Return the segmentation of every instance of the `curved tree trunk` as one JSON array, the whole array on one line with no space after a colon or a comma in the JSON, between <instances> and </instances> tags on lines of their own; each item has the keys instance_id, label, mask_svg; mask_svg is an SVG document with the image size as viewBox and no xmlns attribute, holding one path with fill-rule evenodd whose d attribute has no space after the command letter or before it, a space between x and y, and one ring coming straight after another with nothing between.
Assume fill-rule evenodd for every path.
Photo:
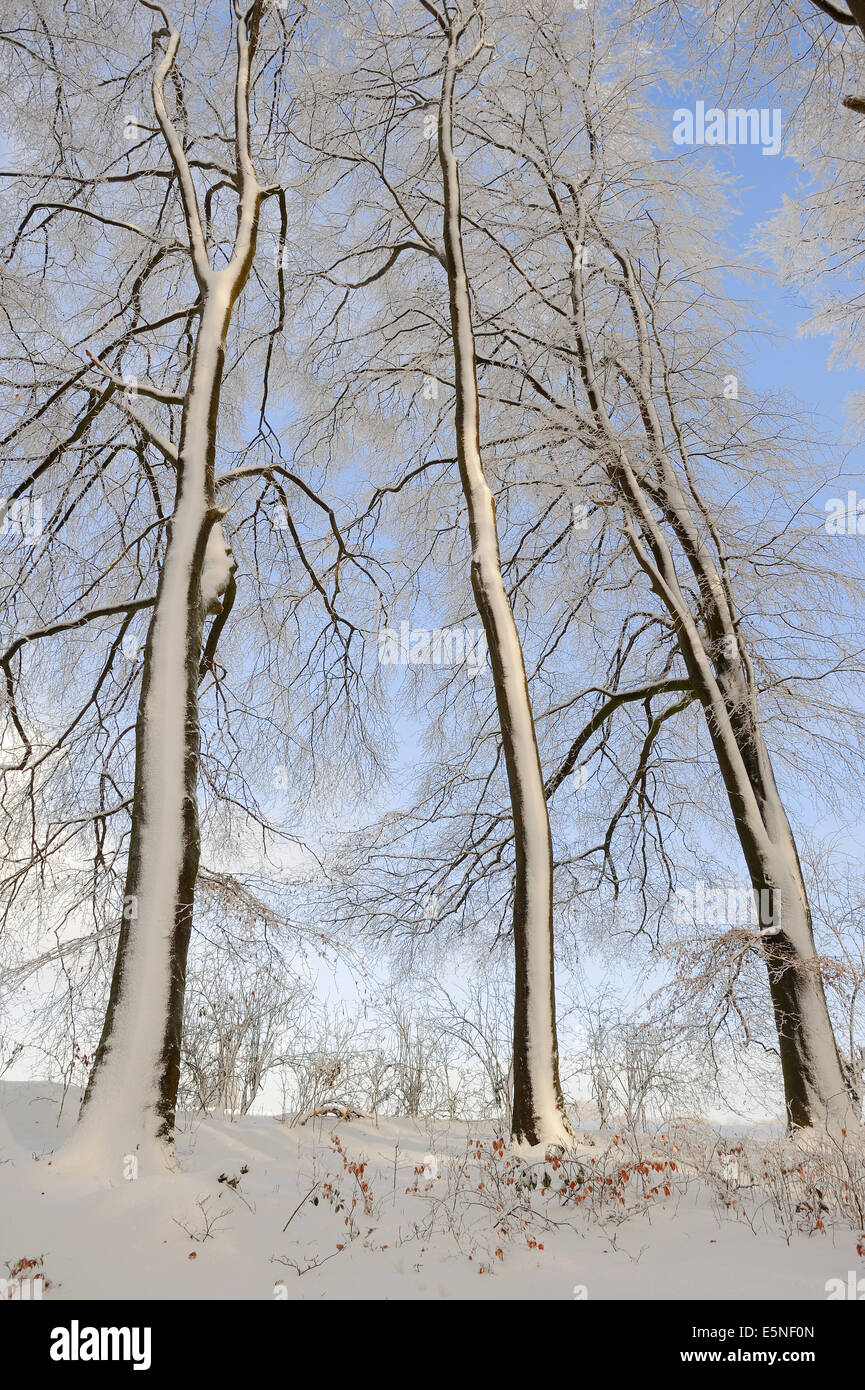
<instances>
[{"instance_id":1,"label":"curved tree trunk","mask_svg":"<svg viewBox=\"0 0 865 1390\"><path fill-rule=\"evenodd\" d=\"M449 291L456 392L455 423L460 477L468 511L472 553L471 584L488 643L512 808L516 859L513 923L515 965L512 1134L517 1143L567 1143L573 1135L565 1113L559 1078L555 1006L552 895L552 849L548 811L521 644L502 576L494 500L483 469L479 433L479 403L470 291L462 244L459 170L453 147L453 104L460 32L456 21L450 26L440 102L438 131L444 205L443 238Z\"/></svg>"},{"instance_id":2,"label":"curved tree trunk","mask_svg":"<svg viewBox=\"0 0 865 1390\"><path fill-rule=\"evenodd\" d=\"M771 921L761 923L762 943L777 1031L789 1126L827 1128L835 1131L858 1123L830 1019L814 941L808 900L795 840L777 786L761 730L757 694L747 654L737 626L731 592L696 532L668 460L661 466L662 482L653 500L661 506L697 578L705 606L707 638L703 641L678 581L672 555L623 450L611 474L626 497L644 545L632 533L634 552L675 622L679 646L695 691L700 698L757 902L771 904Z\"/></svg>"},{"instance_id":3,"label":"curved tree trunk","mask_svg":"<svg viewBox=\"0 0 865 1390\"><path fill-rule=\"evenodd\" d=\"M833 1132L859 1123L833 1031L814 942L808 898L795 841L776 783L762 733L753 672L738 628L728 581L715 565L694 527L668 460L661 465L662 483L653 496L674 532L698 581L705 607L706 641L702 638L678 580L671 553L625 452L621 447L610 475L626 500L634 523L629 536L634 553L675 623L679 647L694 690L701 701L756 899L771 906L771 921L761 923L762 949L768 973L790 1127L830 1128Z\"/></svg>"},{"instance_id":4,"label":"curved tree trunk","mask_svg":"<svg viewBox=\"0 0 865 1390\"><path fill-rule=\"evenodd\" d=\"M625 533L636 559L672 619L690 685L701 702L757 902L772 903L772 922L762 924L762 950L767 967L790 1127L845 1128L860 1122L833 1032L813 938L810 908L795 841L776 783L762 734L755 677L739 626L731 582L718 532L690 473L672 399L666 399L688 472L688 488L701 517L698 525L668 453L649 368L652 331L629 255L604 242L622 270L622 284L640 341L640 371L624 373L637 401L653 465L652 475L637 477L628 449L610 420L595 370L582 293L582 245L586 230L581 191L571 183L568 187L578 215L575 229L562 220L571 259L570 281L575 345L588 401L606 453L605 470L626 511ZM657 512L674 538L699 588L703 634L680 584L675 562Z\"/></svg>"}]
</instances>

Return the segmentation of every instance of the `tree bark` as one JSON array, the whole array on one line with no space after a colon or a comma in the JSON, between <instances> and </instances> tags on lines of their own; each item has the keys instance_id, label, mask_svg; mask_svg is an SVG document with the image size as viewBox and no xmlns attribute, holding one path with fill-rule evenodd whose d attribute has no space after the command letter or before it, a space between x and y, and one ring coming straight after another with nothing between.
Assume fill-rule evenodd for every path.
<instances>
[{"instance_id":1,"label":"tree bark","mask_svg":"<svg viewBox=\"0 0 865 1390\"><path fill-rule=\"evenodd\" d=\"M215 508L215 454L226 339L234 304L247 280L255 250L262 190L256 179L249 151L248 106L250 66L259 15L256 8L238 19L235 115L237 141L238 221L230 263L217 272L210 267L194 188L184 150L165 107L164 86L179 47L180 33L169 27L166 53L155 69L152 89L155 112L177 173L190 244L190 255L201 295L200 315L183 407L177 457L176 499L145 650L136 733L136 769L124 909L105 1023L84 1098L79 1126L66 1148L67 1161L118 1173L123 1155L137 1153L148 1166L173 1165L172 1143L179 1075L184 992L200 845L197 796L200 729L198 703L203 624L206 614L218 612L233 571Z\"/></svg>"},{"instance_id":2,"label":"tree bark","mask_svg":"<svg viewBox=\"0 0 865 1390\"><path fill-rule=\"evenodd\" d=\"M761 945L768 973L790 1127L845 1128L859 1123L831 1024L814 941L807 893L795 842L762 735L756 686L748 653L738 627L734 597L717 530L689 472L687 484L718 555L717 562L696 522L669 455L649 369L651 333L629 255L604 242L619 264L640 347L638 373L618 364L638 403L654 470L637 477L628 451L611 422L595 370L582 293L582 247L585 235L585 214L580 189L564 179L577 212L577 229L571 227L551 185L550 192L569 248L571 301L575 341L583 384L602 444L605 472L626 510L625 533L636 559L671 618L690 683L701 702L753 888L761 904L766 893L773 906L773 921L765 926ZM696 618L684 593L658 512L678 544L699 589L701 611ZM667 386L669 413L684 448Z\"/></svg>"},{"instance_id":3,"label":"tree bark","mask_svg":"<svg viewBox=\"0 0 865 1390\"><path fill-rule=\"evenodd\" d=\"M472 555L471 584L488 644L512 809L516 860L513 920L515 964L512 1137L523 1144L568 1143L572 1136L560 1087L555 1009L552 891L553 887L552 847L547 804L521 644L502 576L494 499L484 472L480 448L478 387L470 291L462 241L459 170L453 147L453 113L459 34L454 22L446 29L448 45L441 90L438 129L444 205L443 237L449 292L455 376L455 424L460 477L468 511Z\"/></svg>"}]
</instances>

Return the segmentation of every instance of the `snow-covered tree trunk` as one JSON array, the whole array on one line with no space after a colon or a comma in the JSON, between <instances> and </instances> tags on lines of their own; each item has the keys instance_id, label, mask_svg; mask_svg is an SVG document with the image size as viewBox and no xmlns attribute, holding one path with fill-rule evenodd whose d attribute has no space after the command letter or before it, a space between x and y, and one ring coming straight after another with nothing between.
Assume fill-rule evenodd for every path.
<instances>
[{"instance_id":1,"label":"snow-covered tree trunk","mask_svg":"<svg viewBox=\"0 0 865 1390\"><path fill-rule=\"evenodd\" d=\"M745 658L733 629L729 634L731 656L718 656L714 671L693 620L685 620L685 599L668 568L669 554L650 540L649 545L660 565L651 567L662 583L658 590L677 619L681 652L705 710L707 722L757 902L762 909L761 933L778 1038L788 1120L791 1127L844 1128L858 1123L831 1023L814 942L808 898L795 841L776 783L761 731L756 692L745 674ZM724 680L725 667L738 668L734 680Z\"/></svg>"},{"instance_id":2,"label":"snow-covered tree trunk","mask_svg":"<svg viewBox=\"0 0 865 1390\"><path fill-rule=\"evenodd\" d=\"M832 1026L814 942L808 897L793 833L777 786L761 730L757 698L746 654L723 597L725 587L706 554L690 550L705 583L700 588L715 595L709 628L727 628L719 641L709 641L713 661L692 618L673 568L671 556L644 500L639 504L641 530L653 557L646 570L676 621L682 655L702 704L756 899L761 906L761 934L778 1039L789 1126L838 1130L858 1124ZM666 512L682 516L678 498ZM627 487L636 499L633 473Z\"/></svg>"},{"instance_id":3,"label":"snow-covered tree trunk","mask_svg":"<svg viewBox=\"0 0 865 1390\"><path fill-rule=\"evenodd\" d=\"M777 1029L789 1123L797 1127L826 1126L832 1130L857 1126L860 1117L850 1090L829 1016L821 973L815 950L809 901L793 833L780 797L759 729L754 730L753 744L760 766L759 792L763 822L772 851L767 856L755 844L752 848L757 871L749 865L752 883L760 901L772 903L772 922L767 926L764 950ZM739 829L743 851L751 849L747 826Z\"/></svg>"},{"instance_id":4,"label":"snow-covered tree trunk","mask_svg":"<svg viewBox=\"0 0 865 1390\"><path fill-rule=\"evenodd\" d=\"M656 476L648 489L637 476L627 448L618 437L605 407L595 372L583 304L578 241L573 242L572 300L575 335L583 379L599 432L608 442L608 475L627 507L626 533L636 558L671 616L692 686L701 701L757 902L771 907L771 918L760 927L778 1038L789 1126L842 1129L858 1123L832 1027L814 942L807 892L794 839L762 735L756 688L715 526L690 477L689 488L701 512L702 530L698 527L669 456L649 374L649 325L629 256L615 252L641 345L640 374L628 373L656 464ZM655 513L659 509L697 583L701 602L700 627L680 582L668 540ZM704 536L712 536L719 559L717 564Z\"/></svg>"},{"instance_id":5,"label":"snow-covered tree trunk","mask_svg":"<svg viewBox=\"0 0 865 1390\"><path fill-rule=\"evenodd\" d=\"M195 189L182 144L166 109L164 87L175 61L181 35L169 25L165 54L155 69L152 88L154 110L177 175L201 304L176 453L177 491L145 654L137 726L135 787L123 917L107 1012L78 1127L67 1147L66 1161L110 1173L118 1170L124 1154L138 1154L143 1165L170 1163L178 1083L186 965L199 856L197 785L199 749L198 693L204 616L218 612L234 566L222 534L214 480L217 423L227 333L234 304L246 281L255 251L260 204L265 192L256 179L249 152L248 103L250 62L258 13L255 7L236 24L237 62L235 86L237 229L231 260L217 272L210 267Z\"/></svg>"},{"instance_id":6,"label":"snow-covered tree trunk","mask_svg":"<svg viewBox=\"0 0 865 1390\"><path fill-rule=\"evenodd\" d=\"M560 1088L555 1010L552 897L552 851L549 818L521 644L502 576L494 500L482 463L479 428L479 402L470 289L462 240L459 169L453 146L454 94L460 37L467 25L459 19L447 21L427 5L448 37L440 100L438 130L443 196L443 242L448 279L455 377L455 425L460 476L468 512L472 553L471 583L488 644L513 814L515 853L515 878L513 924L515 961L512 1134L517 1143L568 1143L571 1135Z\"/></svg>"},{"instance_id":7,"label":"snow-covered tree trunk","mask_svg":"<svg viewBox=\"0 0 865 1390\"><path fill-rule=\"evenodd\" d=\"M198 745L198 691L202 622L200 583L205 547L214 516L207 497L205 451L188 430L179 452L179 490L145 653L137 731L136 776L123 919L106 1020L86 1095L83 1129L122 1141L125 1152L134 1152L140 1143L168 1136L173 1125L179 1065L180 1021L199 852L197 797ZM195 414L197 392L205 390L193 367L189 412ZM207 316L200 327L198 357Z\"/></svg>"},{"instance_id":8,"label":"snow-covered tree trunk","mask_svg":"<svg viewBox=\"0 0 865 1390\"><path fill-rule=\"evenodd\" d=\"M677 477L665 453L658 453L662 484L657 496L698 584L705 615L706 639L701 640L695 624L683 622L684 595L678 583L667 585L670 612L675 616L682 654L704 709L756 900L762 907L761 933L778 1038L788 1120L791 1127L845 1128L858 1122L834 1035L814 943L808 897L793 833L776 782L761 727L757 690L726 573L715 562L693 520ZM660 439L660 424L650 403L645 414L651 428ZM644 536L650 536L644 519L652 514L647 507L641 518ZM628 265L628 284L634 288Z\"/></svg>"}]
</instances>

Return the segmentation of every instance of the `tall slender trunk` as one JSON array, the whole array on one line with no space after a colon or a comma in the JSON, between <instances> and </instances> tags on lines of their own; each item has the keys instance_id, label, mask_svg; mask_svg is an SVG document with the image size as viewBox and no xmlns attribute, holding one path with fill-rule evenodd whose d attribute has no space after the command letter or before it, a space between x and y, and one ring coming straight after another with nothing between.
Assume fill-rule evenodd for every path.
<instances>
[{"instance_id":1,"label":"tall slender trunk","mask_svg":"<svg viewBox=\"0 0 865 1390\"><path fill-rule=\"evenodd\" d=\"M771 903L771 921L761 924L762 952L766 964L778 1040L788 1122L792 1128L827 1127L835 1131L858 1123L831 1023L814 940L806 887L793 833L777 786L762 732L753 673L737 625L728 579L717 569L694 526L666 455L660 456L661 484L652 490L652 499L674 532L697 579L705 607L707 637L704 642L681 587L671 552L624 449L620 448L609 475L626 502L644 545L631 533L633 551L674 621L678 644L693 686L701 701L738 836L757 901Z\"/></svg>"},{"instance_id":2,"label":"tall slender trunk","mask_svg":"<svg viewBox=\"0 0 865 1390\"><path fill-rule=\"evenodd\" d=\"M195 189L184 149L165 106L164 87L179 48L180 32L169 26L166 52L155 69L152 86L154 108L177 175L189 239L189 251L201 297L200 314L183 406L177 457L176 497L146 645L136 730L136 768L123 917L105 1021L77 1127L62 1161L116 1174L125 1155L135 1154L150 1167L171 1163L187 961L200 848L197 793L200 732L198 698L204 615L217 610L232 573L215 503L215 454L226 339L234 304L246 283L254 256L262 195L250 157L248 111L250 68L261 8L255 6L237 19L235 101L237 228L230 262L217 272L210 267Z\"/></svg>"},{"instance_id":3,"label":"tall slender trunk","mask_svg":"<svg viewBox=\"0 0 865 1390\"><path fill-rule=\"evenodd\" d=\"M689 536L683 536L687 554L701 569L705 592L712 591L708 644L703 642L678 583L669 550L658 542L657 526L644 502L635 514L653 562L647 572L675 622L680 651L705 712L707 724L756 900L770 909L769 920L761 920L761 949L767 969L781 1065L789 1127L839 1130L859 1123L831 1023L814 940L808 897L795 840L776 782L761 730L757 693L744 647L722 596L726 587L706 556L692 549ZM679 498L672 507L666 493L664 510L668 521L679 531L683 520ZM724 629L720 650L714 631ZM636 482L629 470L628 492Z\"/></svg>"},{"instance_id":4,"label":"tall slender trunk","mask_svg":"<svg viewBox=\"0 0 865 1390\"><path fill-rule=\"evenodd\" d=\"M690 471L668 381L665 387L670 416L679 439L690 490L702 524L715 546L717 562L696 522L668 453L649 368L652 334L629 255L604 242L621 267L622 282L640 345L638 372L620 364L620 372L635 395L653 463L653 475L636 476L629 453L610 420L595 370L582 289L582 247L587 229L581 190L567 184L578 217L575 230L563 215L562 231L569 250L574 339L587 398L605 449L605 470L628 515L625 533L637 560L670 615L690 681L702 705L756 899L773 903L772 921L763 926L761 947L768 971L789 1126L839 1129L859 1123L833 1031L814 942L807 892L795 842L762 735L756 686L750 660L737 622L735 600L720 538ZM698 585L706 636L704 640L682 587L658 512L674 536ZM553 203L563 213L552 188Z\"/></svg>"},{"instance_id":5,"label":"tall slender trunk","mask_svg":"<svg viewBox=\"0 0 865 1390\"><path fill-rule=\"evenodd\" d=\"M460 476L468 512L472 552L471 584L488 643L512 808L516 859L513 922L515 974L512 1135L519 1143L567 1142L573 1137L565 1113L559 1077L555 1006L552 895L552 850L548 811L521 644L502 576L494 500L482 466L479 431L479 402L470 291L462 243L459 170L453 147L453 108L459 34L452 23L449 33L439 112L439 152L444 197L443 236L449 291L456 392L455 425Z\"/></svg>"},{"instance_id":6,"label":"tall slender trunk","mask_svg":"<svg viewBox=\"0 0 865 1390\"><path fill-rule=\"evenodd\" d=\"M719 674L697 655L693 634L679 625L679 646L706 712L707 723L756 900L761 904L762 953L767 969L783 1079L788 1124L792 1128L827 1128L833 1131L858 1125L858 1118L830 1019L814 938L809 903L795 839L778 789L760 726L756 692L742 675L739 649L730 664L741 668L732 693L722 694ZM763 904L770 908L766 921Z\"/></svg>"}]
</instances>

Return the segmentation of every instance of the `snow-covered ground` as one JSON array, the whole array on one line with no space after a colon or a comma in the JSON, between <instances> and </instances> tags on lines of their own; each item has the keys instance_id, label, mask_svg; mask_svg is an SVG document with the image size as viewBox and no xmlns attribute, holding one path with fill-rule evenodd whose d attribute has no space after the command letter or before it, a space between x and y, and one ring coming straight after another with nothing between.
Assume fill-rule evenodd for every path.
<instances>
[{"instance_id":1,"label":"snow-covered ground","mask_svg":"<svg viewBox=\"0 0 865 1390\"><path fill-rule=\"evenodd\" d=\"M769 1188L748 1190L748 1219L735 1213L746 1187L745 1158L735 1176L723 1158L713 1179L699 1176L682 1148L687 1131L639 1139L639 1153L611 1136L583 1133L579 1156L557 1167L539 1155L528 1164L509 1151L488 1126L460 1123L319 1119L294 1129L269 1117L195 1118L178 1137L181 1172L127 1179L121 1154L113 1184L58 1171L51 1158L74 1121L78 1098L71 1093L58 1126L59 1087L32 1083L0 1084L0 1270L8 1279L17 1269L44 1274L46 1299L466 1299L730 1299L825 1300L827 1281L865 1274L854 1226L826 1215L821 1229L792 1207L793 1223L814 1229L787 1233L774 1217ZM712 1154L717 1133L689 1127L693 1144ZM763 1141L750 1136L750 1173Z\"/></svg>"}]
</instances>

